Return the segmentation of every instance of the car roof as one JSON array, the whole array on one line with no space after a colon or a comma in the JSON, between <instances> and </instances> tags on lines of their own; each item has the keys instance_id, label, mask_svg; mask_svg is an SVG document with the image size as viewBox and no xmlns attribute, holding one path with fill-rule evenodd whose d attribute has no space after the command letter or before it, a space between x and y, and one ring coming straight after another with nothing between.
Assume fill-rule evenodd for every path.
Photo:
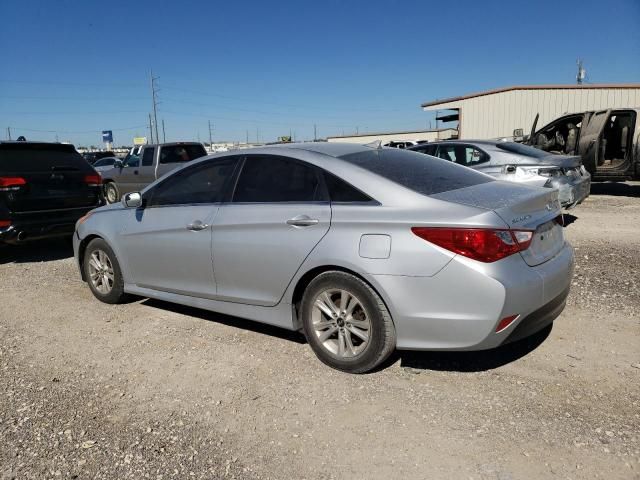
<instances>
[{"instance_id":1,"label":"car roof","mask_svg":"<svg viewBox=\"0 0 640 480\"><path fill-rule=\"evenodd\" d=\"M373 147L361 144L354 143L330 142L307 142L305 143L293 143L273 145L267 146L262 148L277 149L294 149L307 151L326 155L338 158L347 155L364 151L371 150ZM247 152L252 149L248 149Z\"/></svg>"}]
</instances>

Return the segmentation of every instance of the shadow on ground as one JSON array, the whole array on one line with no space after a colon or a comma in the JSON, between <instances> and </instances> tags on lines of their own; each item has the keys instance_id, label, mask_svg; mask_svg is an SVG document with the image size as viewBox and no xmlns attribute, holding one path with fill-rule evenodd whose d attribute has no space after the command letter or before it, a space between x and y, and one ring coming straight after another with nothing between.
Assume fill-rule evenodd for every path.
<instances>
[{"instance_id":1,"label":"shadow on ground","mask_svg":"<svg viewBox=\"0 0 640 480\"><path fill-rule=\"evenodd\" d=\"M303 334L270 325L264 324L258 322L200 309L153 299L147 299L142 302L143 305L185 315L234 327L240 329L247 330L261 334L280 338L300 344L307 343Z\"/></svg>"},{"instance_id":2,"label":"shadow on ground","mask_svg":"<svg viewBox=\"0 0 640 480\"><path fill-rule=\"evenodd\" d=\"M640 183L636 182L631 183L629 182L595 182L591 184L590 193L592 195L609 195L613 196L640 197Z\"/></svg>"},{"instance_id":3,"label":"shadow on ground","mask_svg":"<svg viewBox=\"0 0 640 480\"><path fill-rule=\"evenodd\" d=\"M26 263L41 262L57 260L73 257L73 250L71 241L68 239L51 239L31 242L18 245L0 245L0 264L13 263Z\"/></svg>"},{"instance_id":4,"label":"shadow on ground","mask_svg":"<svg viewBox=\"0 0 640 480\"><path fill-rule=\"evenodd\" d=\"M451 371L462 372L477 372L491 370L505 365L519 359L533 351L545 341L552 329L552 324L539 332L525 339L489 350L470 352L436 352L398 351L390 361L395 362L399 357L401 367L422 370Z\"/></svg>"}]
</instances>

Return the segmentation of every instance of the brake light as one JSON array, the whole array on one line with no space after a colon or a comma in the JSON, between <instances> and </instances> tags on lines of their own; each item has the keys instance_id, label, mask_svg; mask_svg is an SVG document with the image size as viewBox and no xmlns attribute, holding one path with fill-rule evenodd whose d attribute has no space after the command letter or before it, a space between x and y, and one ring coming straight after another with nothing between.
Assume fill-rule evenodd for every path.
<instances>
[{"instance_id":1,"label":"brake light","mask_svg":"<svg viewBox=\"0 0 640 480\"><path fill-rule=\"evenodd\" d=\"M499 323L496 329L496 333L498 333L504 330L512 323L517 319L519 315L515 315L509 316L502 319Z\"/></svg>"},{"instance_id":2,"label":"brake light","mask_svg":"<svg viewBox=\"0 0 640 480\"><path fill-rule=\"evenodd\" d=\"M98 186L102 183L102 179L100 175L98 174L88 174L84 176L84 183L85 183L89 186Z\"/></svg>"},{"instance_id":3,"label":"brake light","mask_svg":"<svg viewBox=\"0 0 640 480\"><path fill-rule=\"evenodd\" d=\"M4 177L0 176L0 191L13 191L17 190L22 186L26 185L26 180L21 177Z\"/></svg>"},{"instance_id":4,"label":"brake light","mask_svg":"<svg viewBox=\"0 0 640 480\"><path fill-rule=\"evenodd\" d=\"M412 232L420 238L453 252L478 261L489 263L496 261L527 249L531 242L534 232L527 230L489 229L471 228L414 227L412 227Z\"/></svg>"},{"instance_id":5,"label":"brake light","mask_svg":"<svg viewBox=\"0 0 640 480\"><path fill-rule=\"evenodd\" d=\"M9 220L0 220L0 228L3 228L11 226L11 221Z\"/></svg>"}]
</instances>

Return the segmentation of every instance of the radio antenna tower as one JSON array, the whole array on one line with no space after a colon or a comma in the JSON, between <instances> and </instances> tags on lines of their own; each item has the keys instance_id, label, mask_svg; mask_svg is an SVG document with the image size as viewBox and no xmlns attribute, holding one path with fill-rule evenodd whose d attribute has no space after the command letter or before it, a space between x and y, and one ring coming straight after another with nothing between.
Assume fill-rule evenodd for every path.
<instances>
[{"instance_id":1,"label":"radio antenna tower","mask_svg":"<svg viewBox=\"0 0 640 480\"><path fill-rule=\"evenodd\" d=\"M586 77L586 71L583 64L583 60L578 58L577 63L577 70L576 81L578 85L582 85Z\"/></svg>"}]
</instances>

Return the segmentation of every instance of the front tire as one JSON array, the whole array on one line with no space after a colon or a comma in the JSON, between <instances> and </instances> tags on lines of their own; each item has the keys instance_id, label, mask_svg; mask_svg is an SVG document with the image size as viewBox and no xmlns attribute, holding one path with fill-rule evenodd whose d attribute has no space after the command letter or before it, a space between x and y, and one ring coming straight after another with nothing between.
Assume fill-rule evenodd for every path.
<instances>
[{"instance_id":1,"label":"front tire","mask_svg":"<svg viewBox=\"0 0 640 480\"><path fill-rule=\"evenodd\" d=\"M114 182L109 182L104 185L104 192L105 198L108 204L117 203L120 199L120 194L118 188Z\"/></svg>"},{"instance_id":2,"label":"front tire","mask_svg":"<svg viewBox=\"0 0 640 480\"><path fill-rule=\"evenodd\" d=\"M119 263L113 251L107 243L102 238L97 238L90 241L84 253L83 266L85 278L94 296L99 300L105 303L112 304L122 303L126 301L128 297L124 292L124 284Z\"/></svg>"},{"instance_id":3,"label":"front tire","mask_svg":"<svg viewBox=\"0 0 640 480\"><path fill-rule=\"evenodd\" d=\"M333 368L350 373L364 373L373 369L385 360L394 351L396 344L396 334L392 319L382 299L369 285L353 275L338 271L330 271L321 274L312 280L306 289L301 304L301 315L304 333L313 351L322 362Z\"/></svg>"}]
</instances>

